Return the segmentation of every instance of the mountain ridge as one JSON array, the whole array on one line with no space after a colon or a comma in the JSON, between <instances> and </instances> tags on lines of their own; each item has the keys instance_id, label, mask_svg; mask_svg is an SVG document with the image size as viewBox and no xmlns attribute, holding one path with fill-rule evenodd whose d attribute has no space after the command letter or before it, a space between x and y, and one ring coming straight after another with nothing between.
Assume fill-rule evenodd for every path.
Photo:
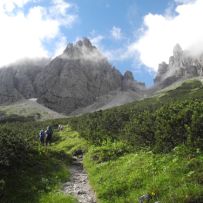
<instances>
[{"instance_id":1,"label":"mountain ridge","mask_svg":"<svg viewBox=\"0 0 203 203\"><path fill-rule=\"evenodd\" d=\"M191 55L193 54L186 50L183 50L179 44L176 44L173 50L173 54L174 55L170 56L168 64L166 62L162 62L159 66L157 74L154 80L155 86L159 88L160 89L170 85L174 82L199 76L203 76L203 54L197 55L199 56Z\"/></svg>"},{"instance_id":2,"label":"mountain ridge","mask_svg":"<svg viewBox=\"0 0 203 203\"><path fill-rule=\"evenodd\" d=\"M47 59L29 60L23 60L0 69L0 105L13 103L24 99L37 98L37 102L42 105L59 113L71 114L72 115L95 111L121 105L137 100L155 95L161 90L175 83L199 76L203 77L203 54L198 56L193 56L188 52L182 49L178 43L174 48L173 55L169 59L169 63L163 62L159 65L158 71L154 81L154 86L147 89L144 83L136 81L133 76L132 72L127 71L122 75L115 67L110 64L105 56L92 44L88 38L84 38L74 43L69 43L62 54L51 60Z\"/></svg>"},{"instance_id":3,"label":"mountain ridge","mask_svg":"<svg viewBox=\"0 0 203 203\"><path fill-rule=\"evenodd\" d=\"M132 73L128 71L123 75L114 67L107 60L99 51L96 47L92 45L89 39L85 38L73 44L68 44L63 53L52 60L44 66L40 64L35 65L34 63L30 62L23 66L27 66L27 68L16 68L15 65L10 66L0 71L0 87L0 104L7 103L11 103L23 99L28 99L34 97L38 98L38 102L43 105L60 113L64 113L68 114L79 108L88 106L94 103L101 96L110 94L115 91L122 92L126 92L130 91L134 93L135 97L142 94L143 90L146 90L144 83L140 83L134 80ZM6 97L11 93L12 98ZM33 72L30 78L30 72L33 71Z\"/></svg>"}]
</instances>

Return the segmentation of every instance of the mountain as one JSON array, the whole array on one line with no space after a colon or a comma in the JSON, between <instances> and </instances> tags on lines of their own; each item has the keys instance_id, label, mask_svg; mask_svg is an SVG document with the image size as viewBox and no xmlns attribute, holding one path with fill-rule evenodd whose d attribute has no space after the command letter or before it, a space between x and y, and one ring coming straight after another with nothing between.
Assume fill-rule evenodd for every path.
<instances>
[{"instance_id":1,"label":"mountain","mask_svg":"<svg viewBox=\"0 0 203 203\"><path fill-rule=\"evenodd\" d=\"M4 67L0 69L0 104L16 102L25 98L25 99L32 98L37 96L37 92L35 91L36 87L34 84L35 78L36 76L49 61L50 60L46 59L42 58L43 59L30 60L32 59L26 59L10 65L8 67Z\"/></svg>"},{"instance_id":2,"label":"mountain","mask_svg":"<svg viewBox=\"0 0 203 203\"><path fill-rule=\"evenodd\" d=\"M158 72L154 80L155 84L155 86L160 88L158 89L160 89L172 84L177 81L195 77L199 76L203 76L203 54L202 54L198 56L191 55L193 54L188 51L184 51L178 43L174 48L173 50L173 54L174 55L169 58L169 63L161 62L163 63L159 64Z\"/></svg>"},{"instance_id":3,"label":"mountain","mask_svg":"<svg viewBox=\"0 0 203 203\"><path fill-rule=\"evenodd\" d=\"M114 68L96 47L92 45L89 39L84 38L74 44L69 43L63 53L51 60L47 59L27 60L20 61L0 69L0 104L9 104L18 101L33 98L37 98L37 102L57 112L74 115L113 107L128 103L152 95L156 95L156 91L160 91L164 88L181 81L200 76L203 77L203 55L194 56L188 51L183 50L179 44L174 47L173 54L169 59L169 63L163 62L159 65L158 71L154 81L155 85L151 89L146 89L145 84L134 80L133 75L130 71L126 71L123 76L115 67Z\"/></svg>"},{"instance_id":4,"label":"mountain","mask_svg":"<svg viewBox=\"0 0 203 203\"><path fill-rule=\"evenodd\" d=\"M133 80L132 73L128 72L123 76L117 69L110 64L107 60L87 38L82 39L84 40L80 40L75 44L68 44L66 48L62 54L54 59L44 68L42 72L37 78L35 82L38 88L37 92L41 93L38 101L46 106L59 112L70 113L78 108L85 107L92 104L100 97L108 94L113 91L124 91L133 90L136 94L146 87L142 84Z\"/></svg>"},{"instance_id":5,"label":"mountain","mask_svg":"<svg viewBox=\"0 0 203 203\"><path fill-rule=\"evenodd\" d=\"M107 95L114 96L117 91L122 98L122 94L129 95L125 92L130 92L129 100L131 101L132 93L136 99L137 95L142 95L145 89L145 85L134 80L132 73L128 71L123 75L114 67L107 60L99 51L96 47L92 45L88 38L80 40L74 44L69 43L63 53L52 60L40 63L39 62L35 63L32 61L27 61L22 63L14 64L0 70L0 104L6 103L10 103L24 99L34 98L38 98L38 102L55 111L68 114L80 108L83 108L93 104L101 97ZM125 102L128 102L128 96L126 96Z\"/></svg>"}]
</instances>

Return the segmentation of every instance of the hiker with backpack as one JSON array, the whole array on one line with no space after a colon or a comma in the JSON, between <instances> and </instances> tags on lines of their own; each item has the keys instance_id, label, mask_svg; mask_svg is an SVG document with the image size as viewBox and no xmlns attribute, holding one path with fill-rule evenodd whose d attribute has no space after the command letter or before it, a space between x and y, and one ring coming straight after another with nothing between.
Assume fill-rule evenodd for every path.
<instances>
[{"instance_id":1,"label":"hiker with backpack","mask_svg":"<svg viewBox=\"0 0 203 203\"><path fill-rule=\"evenodd\" d=\"M59 124L58 126L58 130L61 131L63 130L63 125Z\"/></svg>"},{"instance_id":2,"label":"hiker with backpack","mask_svg":"<svg viewBox=\"0 0 203 203\"><path fill-rule=\"evenodd\" d=\"M44 145L45 137L45 132L42 128L42 130L40 130L39 137L41 144Z\"/></svg>"},{"instance_id":3,"label":"hiker with backpack","mask_svg":"<svg viewBox=\"0 0 203 203\"><path fill-rule=\"evenodd\" d=\"M51 144L52 137L53 131L51 127L52 126L48 126L46 132L46 146L49 144Z\"/></svg>"}]
</instances>

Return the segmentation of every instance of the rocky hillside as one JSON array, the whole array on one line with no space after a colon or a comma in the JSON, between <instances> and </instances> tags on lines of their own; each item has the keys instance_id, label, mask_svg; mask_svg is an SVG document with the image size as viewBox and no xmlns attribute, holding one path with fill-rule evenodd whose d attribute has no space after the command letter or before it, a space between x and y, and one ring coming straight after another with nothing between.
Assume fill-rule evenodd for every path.
<instances>
[{"instance_id":1,"label":"rocky hillside","mask_svg":"<svg viewBox=\"0 0 203 203\"><path fill-rule=\"evenodd\" d=\"M61 112L69 114L79 108L88 106L94 103L99 98L105 95L111 95L111 92L119 91L120 92L132 92L136 95L141 94L145 88L145 85L134 80L132 73L128 71L123 75L114 67L106 59L90 41L86 38L83 39L74 44L68 44L63 53L48 63L42 63L24 62L4 68L0 70L0 104L5 103L11 103L26 98L26 99L33 98L38 98L38 102L58 112Z\"/></svg>"},{"instance_id":2,"label":"rocky hillside","mask_svg":"<svg viewBox=\"0 0 203 203\"><path fill-rule=\"evenodd\" d=\"M203 76L203 54L198 56L193 56L190 52L182 50L182 49L178 43L174 48L173 53L173 57L172 55L169 59L169 63L162 62L159 66L157 75L154 80L156 86L160 89L169 85L179 80L181 80L199 76Z\"/></svg>"},{"instance_id":3,"label":"rocky hillside","mask_svg":"<svg viewBox=\"0 0 203 203\"><path fill-rule=\"evenodd\" d=\"M41 72L43 68L50 61L47 59L42 59L30 60L26 60L20 61L17 63L12 64L7 67L1 68L0 71L0 104L8 103L12 103L22 99L27 98L26 99L35 97L38 95L36 91L36 86L34 82L37 75Z\"/></svg>"},{"instance_id":4,"label":"rocky hillside","mask_svg":"<svg viewBox=\"0 0 203 203\"><path fill-rule=\"evenodd\" d=\"M82 39L75 44L68 44L62 55L57 57L48 65L44 68L42 74L38 75L35 83L38 87L37 91L40 95L38 101L46 106L59 112L69 113L79 108L88 106L96 101L98 97L108 94L112 91L119 90L125 91L132 90L141 92L145 85L133 80L132 73L128 72L123 76L117 69L110 64L107 60L87 38Z\"/></svg>"}]
</instances>

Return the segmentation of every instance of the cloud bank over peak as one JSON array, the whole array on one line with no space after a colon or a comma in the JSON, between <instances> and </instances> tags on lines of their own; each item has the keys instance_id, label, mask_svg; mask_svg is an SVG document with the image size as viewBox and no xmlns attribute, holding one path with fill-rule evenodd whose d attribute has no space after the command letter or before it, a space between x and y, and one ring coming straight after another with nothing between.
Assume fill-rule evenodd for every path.
<instances>
[{"instance_id":1,"label":"cloud bank over peak","mask_svg":"<svg viewBox=\"0 0 203 203\"><path fill-rule=\"evenodd\" d=\"M167 63L169 58L172 54L173 48L178 42L184 50L188 50L192 55L197 55L203 52L203 27L201 26L203 17L203 0L175 0L176 5L174 9L171 14L167 13L163 15L150 13L145 16L142 29L141 34L137 40L129 46L129 51L136 54L139 54L140 61L145 65L156 71L158 68L158 64L165 60Z\"/></svg>"},{"instance_id":2,"label":"cloud bank over peak","mask_svg":"<svg viewBox=\"0 0 203 203\"><path fill-rule=\"evenodd\" d=\"M74 24L77 19L77 13L71 11L74 10L73 5L64 0L50 0L46 6L41 4L41 0L37 0L33 1L29 0L1 0L0 5L0 31L1 29L0 38L0 57L1 55L0 63L0 67L11 63L23 58L51 57L54 54L46 46L46 44L51 44L55 50L61 47L57 47L58 41L61 45L62 42L65 43L65 40L60 40L65 37L61 31L62 26L70 27Z\"/></svg>"}]
</instances>

